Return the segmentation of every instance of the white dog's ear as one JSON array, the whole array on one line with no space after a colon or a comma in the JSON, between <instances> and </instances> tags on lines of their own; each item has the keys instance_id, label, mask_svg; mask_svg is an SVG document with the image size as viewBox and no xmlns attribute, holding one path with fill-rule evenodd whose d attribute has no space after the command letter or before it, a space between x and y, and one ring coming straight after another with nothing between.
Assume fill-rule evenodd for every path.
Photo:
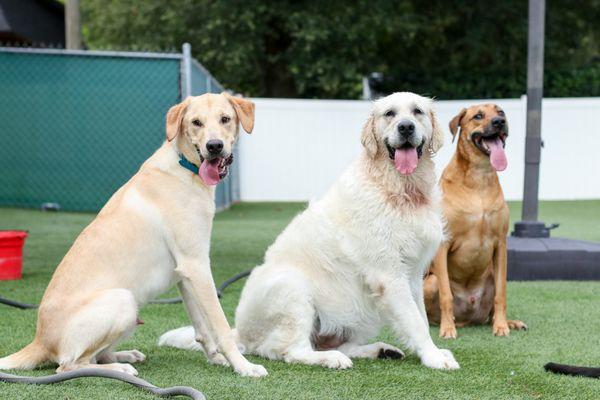
<instances>
[{"instance_id":1,"label":"white dog's ear","mask_svg":"<svg viewBox=\"0 0 600 400\"><path fill-rule=\"evenodd\" d=\"M437 116L433 108L430 112L430 118L432 126L432 137L430 143L430 150L433 155L443 146L444 140L443 133L440 127L439 120L438 122Z\"/></svg>"},{"instance_id":2,"label":"white dog's ear","mask_svg":"<svg viewBox=\"0 0 600 400\"><path fill-rule=\"evenodd\" d=\"M375 158L378 149L375 128L375 118L372 113L369 118L364 125L361 135L361 143L366 150L367 154L370 158Z\"/></svg>"},{"instance_id":3,"label":"white dog's ear","mask_svg":"<svg viewBox=\"0 0 600 400\"><path fill-rule=\"evenodd\" d=\"M467 110L468 109L464 108L450 121L449 126L450 130L453 136L452 142L454 142L456 138L456 135L460 126L461 121L464 116Z\"/></svg>"},{"instance_id":4,"label":"white dog's ear","mask_svg":"<svg viewBox=\"0 0 600 400\"><path fill-rule=\"evenodd\" d=\"M177 105L171 107L167 113L166 118L166 137L169 142L173 140L180 132L184 114L188 107L190 100L190 96Z\"/></svg>"},{"instance_id":5,"label":"white dog's ear","mask_svg":"<svg viewBox=\"0 0 600 400\"><path fill-rule=\"evenodd\" d=\"M225 96L234 108L237 116L244 130L249 134L252 132L254 126L255 114L255 107L254 103L248 100L238 97L232 96L226 92L221 93Z\"/></svg>"}]
</instances>

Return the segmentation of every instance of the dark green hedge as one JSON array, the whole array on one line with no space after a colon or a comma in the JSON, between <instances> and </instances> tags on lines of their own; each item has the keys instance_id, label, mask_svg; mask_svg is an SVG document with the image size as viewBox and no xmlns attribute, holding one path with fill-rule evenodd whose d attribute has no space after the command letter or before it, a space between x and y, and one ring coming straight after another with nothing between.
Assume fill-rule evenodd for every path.
<instances>
[{"instance_id":1,"label":"dark green hedge","mask_svg":"<svg viewBox=\"0 0 600 400\"><path fill-rule=\"evenodd\" d=\"M277 0L134 0L125 2L118 0L82 0L86 42L92 47L139 47L151 49L178 48L185 41L192 43L194 55L226 86L252 96L326 98L358 98L361 94L361 77L375 71L387 76L390 90L410 90L446 99L488 97L515 97L525 93L527 37L527 0L450 1L446 0ZM600 28L600 0L548 0L546 19L546 96L599 96Z\"/></svg>"}]
</instances>

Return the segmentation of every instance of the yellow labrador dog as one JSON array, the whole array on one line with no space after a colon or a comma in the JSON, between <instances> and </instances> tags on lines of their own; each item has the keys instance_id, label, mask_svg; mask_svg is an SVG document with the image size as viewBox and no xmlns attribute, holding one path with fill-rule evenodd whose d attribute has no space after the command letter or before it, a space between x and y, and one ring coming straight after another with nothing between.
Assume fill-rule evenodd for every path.
<instances>
[{"instance_id":1,"label":"yellow labrador dog","mask_svg":"<svg viewBox=\"0 0 600 400\"><path fill-rule=\"evenodd\" d=\"M44 362L58 363L58 372L93 366L137 375L137 371L129 363L143 361L146 357L138 351L114 351L115 345L132 333L138 321L138 307L177 283L195 330L195 336L202 344L211 363L230 365L239 375L257 377L268 374L262 366L250 363L239 351L218 300L210 268L209 251L212 222L215 210L214 185L227 174L227 167L231 162L232 147L238 136L240 122L246 132L252 132L254 121L254 103L222 93L191 97L168 110L166 127L167 140L142 166L137 174L114 194L91 224L85 228L57 268L41 302L35 339L21 351L0 360L0 369L31 369Z\"/></svg>"},{"instance_id":2,"label":"yellow labrador dog","mask_svg":"<svg viewBox=\"0 0 600 400\"><path fill-rule=\"evenodd\" d=\"M247 352L272 359L342 369L352 367L351 358L403 358L402 350L381 342L367 344L386 325L390 325L399 341L418 355L425 366L440 369L460 368L450 351L438 348L431 339L423 297L423 276L443 238L443 226L432 156L444 142L431 100L411 93L394 93L374 103L372 114L362 132L363 151L322 199L311 203L308 209L294 219L267 251L264 264L254 269L243 291L236 313L237 340ZM164 342L174 346L192 348L193 328L181 328L163 335Z\"/></svg>"}]
</instances>

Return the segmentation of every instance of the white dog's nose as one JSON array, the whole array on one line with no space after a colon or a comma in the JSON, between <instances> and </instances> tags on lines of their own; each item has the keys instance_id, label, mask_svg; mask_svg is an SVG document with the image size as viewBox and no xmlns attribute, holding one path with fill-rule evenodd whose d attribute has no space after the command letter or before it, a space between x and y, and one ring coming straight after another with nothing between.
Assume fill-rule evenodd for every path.
<instances>
[{"instance_id":1,"label":"white dog's nose","mask_svg":"<svg viewBox=\"0 0 600 400\"><path fill-rule=\"evenodd\" d=\"M398 124L397 128L400 135L404 137L405 138L407 138L413 134L415 130L415 126L414 123L408 120L401 120Z\"/></svg>"}]
</instances>

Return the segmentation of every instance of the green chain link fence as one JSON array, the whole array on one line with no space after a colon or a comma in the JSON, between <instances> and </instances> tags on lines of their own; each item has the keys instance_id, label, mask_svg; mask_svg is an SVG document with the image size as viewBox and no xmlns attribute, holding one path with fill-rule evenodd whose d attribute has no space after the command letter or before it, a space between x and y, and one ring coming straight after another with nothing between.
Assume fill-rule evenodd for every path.
<instances>
[{"instance_id":1,"label":"green chain link fence","mask_svg":"<svg viewBox=\"0 0 600 400\"><path fill-rule=\"evenodd\" d=\"M166 111L181 100L183 94L198 95L207 92L222 92L222 86L196 60L187 60L191 67L191 76L187 77L182 67L186 61L184 54L75 51L38 49L0 48L0 206L36 208L47 202L58 203L63 210L80 211L98 211L114 192L131 177L164 140L164 123ZM232 169L230 177L220 184L217 190L217 207L221 209L229 206L238 197L236 170ZM182 82L191 80L191 90L187 94L182 88Z\"/></svg>"}]
</instances>

